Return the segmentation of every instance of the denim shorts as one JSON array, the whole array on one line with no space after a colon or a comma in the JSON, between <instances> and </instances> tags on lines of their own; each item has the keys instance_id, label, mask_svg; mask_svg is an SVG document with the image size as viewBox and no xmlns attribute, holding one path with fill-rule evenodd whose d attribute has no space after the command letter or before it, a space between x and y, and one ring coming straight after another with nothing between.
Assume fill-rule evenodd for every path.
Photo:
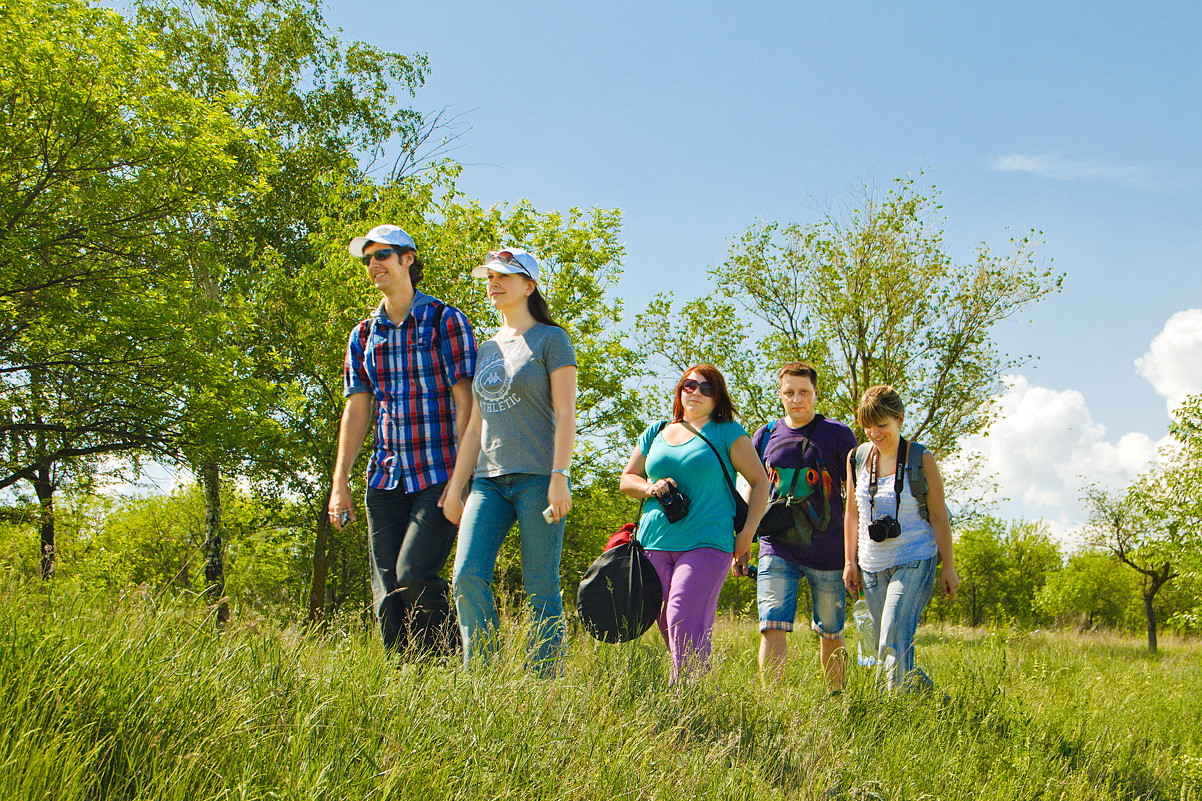
<instances>
[{"instance_id":1,"label":"denim shorts","mask_svg":"<svg viewBox=\"0 0 1202 801\"><path fill-rule=\"evenodd\" d=\"M841 570L819 570L796 564L778 555L767 555L760 558L758 565L757 600L761 631L770 630L792 631L797 609L799 583L803 575L810 585L813 611L811 627L821 638L834 640L843 636L845 622L846 591Z\"/></svg>"}]
</instances>

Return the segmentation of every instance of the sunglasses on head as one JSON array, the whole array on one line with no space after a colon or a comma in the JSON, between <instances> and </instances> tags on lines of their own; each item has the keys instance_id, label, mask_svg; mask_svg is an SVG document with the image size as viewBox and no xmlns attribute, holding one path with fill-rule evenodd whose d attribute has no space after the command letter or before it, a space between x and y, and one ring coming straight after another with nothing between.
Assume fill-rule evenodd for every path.
<instances>
[{"instance_id":1,"label":"sunglasses on head","mask_svg":"<svg viewBox=\"0 0 1202 801\"><path fill-rule=\"evenodd\" d=\"M506 251L490 251L485 258L485 267L491 262L499 262L518 269L524 275L530 276L527 268L514 256Z\"/></svg>"},{"instance_id":2,"label":"sunglasses on head","mask_svg":"<svg viewBox=\"0 0 1202 801\"><path fill-rule=\"evenodd\" d=\"M369 254L366 254L361 257L362 264L367 267L373 259L380 261L385 260L395 253L399 257L403 251L401 248L382 248Z\"/></svg>"},{"instance_id":3,"label":"sunglasses on head","mask_svg":"<svg viewBox=\"0 0 1202 801\"><path fill-rule=\"evenodd\" d=\"M707 381L703 381L699 382L693 379L687 379L682 383L681 387L684 392L693 393L699 390L701 395L705 397L714 397L715 391L712 385Z\"/></svg>"}]
</instances>

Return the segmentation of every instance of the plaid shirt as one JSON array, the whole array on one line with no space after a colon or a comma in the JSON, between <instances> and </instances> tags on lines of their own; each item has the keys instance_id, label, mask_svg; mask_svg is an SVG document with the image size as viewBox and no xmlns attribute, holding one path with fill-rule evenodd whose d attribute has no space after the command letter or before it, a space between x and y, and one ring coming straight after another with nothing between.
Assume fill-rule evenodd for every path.
<instances>
[{"instance_id":1,"label":"plaid shirt","mask_svg":"<svg viewBox=\"0 0 1202 801\"><path fill-rule=\"evenodd\" d=\"M402 486L408 494L449 479L456 453L455 412L451 389L457 382L474 377L477 346L467 317L457 309L418 291L407 315L398 327L388 319L383 302L373 316L359 323L349 337L344 364L344 395L371 391L375 399L376 423L374 449L368 470L368 483L372 488L389 490ZM440 306L443 311L437 333L433 328Z\"/></svg>"}]
</instances>

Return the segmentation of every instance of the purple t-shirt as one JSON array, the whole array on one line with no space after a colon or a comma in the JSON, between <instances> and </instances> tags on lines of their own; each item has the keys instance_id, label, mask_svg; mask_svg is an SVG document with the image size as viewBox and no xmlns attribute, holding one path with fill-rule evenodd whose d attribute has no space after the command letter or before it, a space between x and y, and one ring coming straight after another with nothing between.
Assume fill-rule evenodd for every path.
<instances>
[{"instance_id":1,"label":"purple t-shirt","mask_svg":"<svg viewBox=\"0 0 1202 801\"><path fill-rule=\"evenodd\" d=\"M782 419L776 422L764 452L764 460L782 468L815 467L820 449L824 468L830 473L832 482L830 522L824 531L814 531L809 548L801 549L774 543L769 539L760 541L760 555L778 555L794 563L820 570L842 570L844 563L843 523L844 513L843 489L846 482L846 466L848 453L858 445L856 439L848 425L816 415L810 423L798 429L790 429ZM752 438L758 454L768 426L761 426ZM801 454L801 444L803 436L812 442L805 453Z\"/></svg>"}]
</instances>

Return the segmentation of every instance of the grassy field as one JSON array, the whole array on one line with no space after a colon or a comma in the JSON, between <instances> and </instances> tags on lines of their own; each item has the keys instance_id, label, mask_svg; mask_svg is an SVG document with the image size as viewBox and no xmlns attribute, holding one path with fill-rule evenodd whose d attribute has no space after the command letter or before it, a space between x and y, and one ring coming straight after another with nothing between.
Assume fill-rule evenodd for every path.
<instances>
[{"instance_id":1,"label":"grassy field","mask_svg":"<svg viewBox=\"0 0 1202 801\"><path fill-rule=\"evenodd\" d=\"M771 692L760 687L753 664L758 635L751 621L719 625L714 672L685 691L668 690L663 649L651 634L635 646L601 646L576 636L563 678L542 682L523 671L516 645L484 670L468 672L443 664L398 664L362 633L335 629L321 637L261 621L240 620L217 633L200 608L137 591L104 603L62 590L49 599L37 588L8 587L1 617L0 798L5 799L709 799L843 798L848 799L1202 799L1202 644L1168 641L1158 658L1148 658L1139 640L1054 634L1007 635L973 631L923 629L918 658L947 696L893 698L873 693L868 672L851 667L848 692L827 699L815 663L816 643L807 632L791 636L792 661L786 683Z\"/></svg>"}]
</instances>

